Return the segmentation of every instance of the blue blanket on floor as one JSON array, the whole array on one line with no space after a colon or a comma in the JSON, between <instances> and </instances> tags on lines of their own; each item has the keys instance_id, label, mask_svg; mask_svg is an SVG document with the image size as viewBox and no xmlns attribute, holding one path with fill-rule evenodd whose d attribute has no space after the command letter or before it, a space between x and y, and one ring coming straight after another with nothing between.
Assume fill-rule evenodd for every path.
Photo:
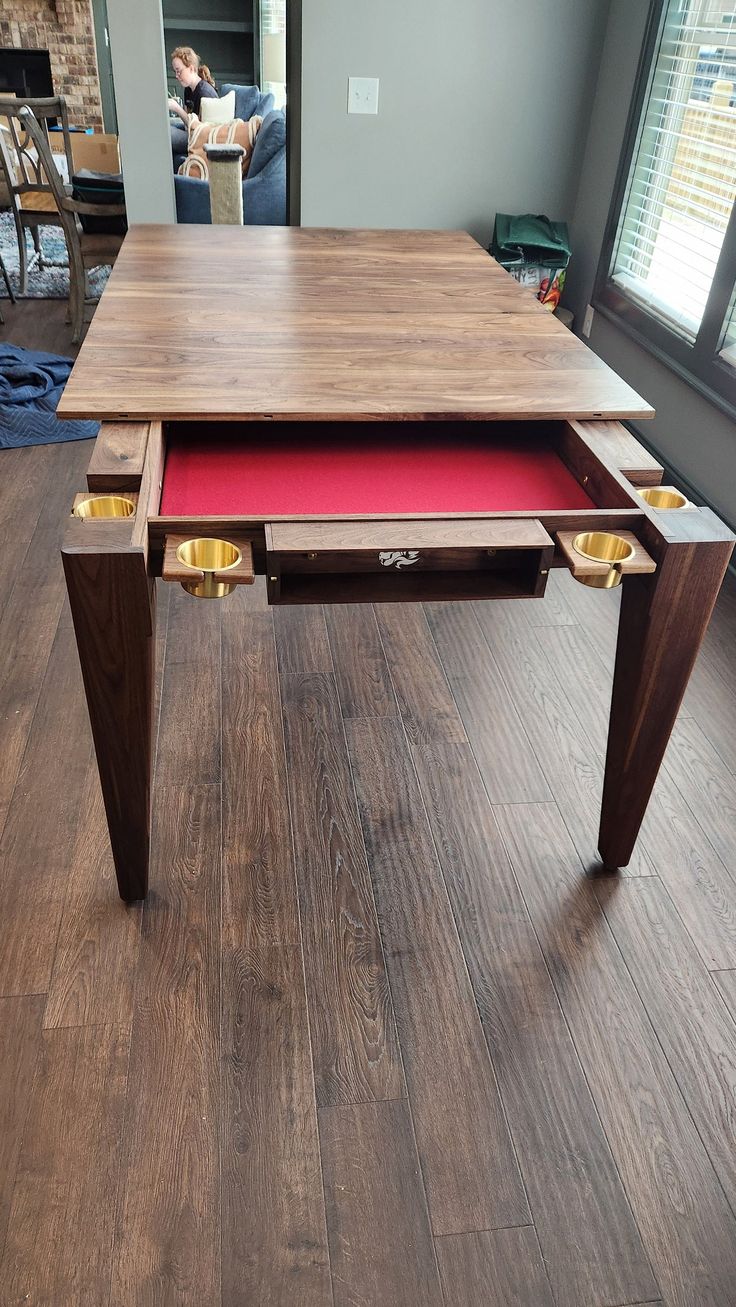
<instances>
[{"instance_id":1,"label":"blue blanket on floor","mask_svg":"<svg viewBox=\"0 0 736 1307\"><path fill-rule=\"evenodd\" d=\"M94 438L99 431L99 423L91 421L61 421L56 416L56 408L73 365L72 360L46 353L26 350L0 341L0 448L45 444Z\"/></svg>"}]
</instances>

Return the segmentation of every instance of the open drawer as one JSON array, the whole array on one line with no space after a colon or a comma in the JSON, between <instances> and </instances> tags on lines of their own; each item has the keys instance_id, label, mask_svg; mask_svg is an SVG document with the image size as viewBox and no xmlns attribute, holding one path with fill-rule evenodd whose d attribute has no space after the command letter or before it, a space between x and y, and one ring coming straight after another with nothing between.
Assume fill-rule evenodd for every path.
<instances>
[{"instance_id":1,"label":"open drawer","mask_svg":"<svg viewBox=\"0 0 736 1307\"><path fill-rule=\"evenodd\" d=\"M266 523L265 532L268 597L272 604L413 601L471 598L538 597L543 594L555 544L537 518L484 520L434 520Z\"/></svg>"}]
</instances>

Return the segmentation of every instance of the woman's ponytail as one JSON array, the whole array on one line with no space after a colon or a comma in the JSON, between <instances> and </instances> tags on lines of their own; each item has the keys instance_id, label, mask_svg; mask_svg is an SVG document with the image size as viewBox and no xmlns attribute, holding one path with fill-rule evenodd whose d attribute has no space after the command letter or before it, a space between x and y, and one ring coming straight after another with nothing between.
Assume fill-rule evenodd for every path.
<instances>
[{"instance_id":1,"label":"woman's ponytail","mask_svg":"<svg viewBox=\"0 0 736 1307\"><path fill-rule=\"evenodd\" d=\"M200 77L214 87L215 87L215 82L208 67L200 62L198 70Z\"/></svg>"}]
</instances>

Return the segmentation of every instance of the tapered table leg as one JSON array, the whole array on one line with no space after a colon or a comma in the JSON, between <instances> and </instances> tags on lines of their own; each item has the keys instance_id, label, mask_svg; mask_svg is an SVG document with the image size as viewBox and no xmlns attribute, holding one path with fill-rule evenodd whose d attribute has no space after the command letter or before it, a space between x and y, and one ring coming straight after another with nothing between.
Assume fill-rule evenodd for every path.
<instances>
[{"instance_id":1,"label":"tapered table leg","mask_svg":"<svg viewBox=\"0 0 736 1307\"><path fill-rule=\"evenodd\" d=\"M63 560L120 895L127 902L143 898L147 892L150 833L150 799L152 756L152 718L155 640L155 594L142 549L126 548L105 551L76 546L63 549Z\"/></svg>"},{"instance_id":2,"label":"tapered table leg","mask_svg":"<svg viewBox=\"0 0 736 1307\"><path fill-rule=\"evenodd\" d=\"M733 538L668 541L654 574L627 577L623 584L598 847L605 867L611 870L628 864L700 645L703 640L733 546Z\"/></svg>"}]
</instances>

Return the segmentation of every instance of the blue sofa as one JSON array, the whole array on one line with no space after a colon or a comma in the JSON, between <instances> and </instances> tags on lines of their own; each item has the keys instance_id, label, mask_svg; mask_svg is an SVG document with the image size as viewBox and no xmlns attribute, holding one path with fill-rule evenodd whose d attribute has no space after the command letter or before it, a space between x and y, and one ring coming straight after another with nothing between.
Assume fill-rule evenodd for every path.
<instances>
[{"instance_id":1,"label":"blue sofa","mask_svg":"<svg viewBox=\"0 0 736 1307\"><path fill-rule=\"evenodd\" d=\"M227 84L221 87L221 95L235 90L235 116L246 120L257 114L264 120L257 138L247 177L243 183L244 221L246 225L286 225L286 120L284 110L273 110L273 95L261 93L258 87L234 86ZM177 219L179 223L211 224L209 182L175 175L175 188ZM175 158L175 170L181 161Z\"/></svg>"}]
</instances>

